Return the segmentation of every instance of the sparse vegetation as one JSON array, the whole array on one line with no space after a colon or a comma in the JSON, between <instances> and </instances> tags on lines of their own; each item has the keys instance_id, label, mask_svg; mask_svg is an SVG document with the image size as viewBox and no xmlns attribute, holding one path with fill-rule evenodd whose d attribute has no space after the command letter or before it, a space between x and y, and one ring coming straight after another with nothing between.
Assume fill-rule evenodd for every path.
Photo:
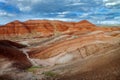
<instances>
[{"instance_id":1,"label":"sparse vegetation","mask_svg":"<svg viewBox=\"0 0 120 80\"><path fill-rule=\"evenodd\" d=\"M50 71L47 71L42 73L47 77L56 77L58 74L54 72Z\"/></svg>"},{"instance_id":2,"label":"sparse vegetation","mask_svg":"<svg viewBox=\"0 0 120 80\"><path fill-rule=\"evenodd\" d=\"M43 66L33 66L29 68L26 70L29 72L34 72L36 69L43 68Z\"/></svg>"}]
</instances>

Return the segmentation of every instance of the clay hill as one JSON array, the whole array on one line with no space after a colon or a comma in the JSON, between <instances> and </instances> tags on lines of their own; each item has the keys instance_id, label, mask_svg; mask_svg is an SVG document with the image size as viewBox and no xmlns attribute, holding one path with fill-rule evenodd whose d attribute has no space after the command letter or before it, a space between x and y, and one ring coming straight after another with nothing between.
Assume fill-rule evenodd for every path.
<instances>
[{"instance_id":1,"label":"clay hill","mask_svg":"<svg viewBox=\"0 0 120 80\"><path fill-rule=\"evenodd\" d=\"M103 27L97 26L86 20L85 20L78 22L66 22L60 21L40 20L27 20L29 21L22 22L18 21L14 21L2 26L0 26L0 80L119 80L120 78L120 27Z\"/></svg>"},{"instance_id":2,"label":"clay hill","mask_svg":"<svg viewBox=\"0 0 120 80\"><path fill-rule=\"evenodd\" d=\"M67 22L57 21L41 20L30 20L23 22L21 22L17 20L15 21L14 21L2 26L0 26L0 38L3 39L14 37L22 37L20 38L24 37L23 38L29 37L27 38L31 37L29 38L33 37L31 38L39 37L43 37L59 34L68 34L76 32L86 32L98 30L109 31L114 30L118 30L118 28L109 28L95 27L97 26L93 24L86 20L85 20L78 22Z\"/></svg>"},{"instance_id":3,"label":"clay hill","mask_svg":"<svg viewBox=\"0 0 120 80\"><path fill-rule=\"evenodd\" d=\"M5 59L6 64L5 62L5 64L0 63L1 65L2 66L8 64L6 63L11 63L12 61L12 66L17 67L15 68L23 69L31 66L31 64L26 57L25 53L24 55L23 52L18 49L23 48L27 46L20 44L6 40L0 40L0 60Z\"/></svg>"}]
</instances>

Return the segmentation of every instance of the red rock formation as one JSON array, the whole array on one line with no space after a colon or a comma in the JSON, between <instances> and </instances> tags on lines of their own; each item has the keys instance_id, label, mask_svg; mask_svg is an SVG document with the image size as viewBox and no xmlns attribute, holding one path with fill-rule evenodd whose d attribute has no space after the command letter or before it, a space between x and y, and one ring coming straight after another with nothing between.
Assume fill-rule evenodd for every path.
<instances>
[{"instance_id":1,"label":"red rock formation","mask_svg":"<svg viewBox=\"0 0 120 80\"><path fill-rule=\"evenodd\" d=\"M76 49L81 48L79 47L86 45L84 44L88 44L92 42L95 42L95 40L98 41L96 40L100 41L99 40L110 38L108 37L106 37L102 34L96 34L98 35L94 34L96 35L89 35L87 36L74 39L63 41L59 43L55 44L54 44L51 46L42 50L43 51L39 51L39 48L38 51L34 51L30 52L30 56L36 58L44 59L56 56L56 55L61 54L67 52L74 51Z\"/></svg>"},{"instance_id":2,"label":"red rock formation","mask_svg":"<svg viewBox=\"0 0 120 80\"><path fill-rule=\"evenodd\" d=\"M82 20L84 21L81 21L75 24L75 27L79 27L90 28L95 27L97 26L93 24L86 20Z\"/></svg>"},{"instance_id":3,"label":"red rock formation","mask_svg":"<svg viewBox=\"0 0 120 80\"><path fill-rule=\"evenodd\" d=\"M39 59L44 62L41 63L46 63L49 62L48 66L49 65L51 65L65 63L78 59L82 59L88 57L88 56L93 55L99 52L100 52L102 53L100 54L104 54L106 50L107 51L112 50L113 48L113 50L119 47L120 39L119 34L120 36L120 31L107 32L103 31L94 31L92 32L78 36L73 36L72 34L71 38L68 38L62 41L54 42L55 43L44 45L43 43L43 47L39 46L41 47L36 47L30 51L29 50L29 55L31 58L38 59ZM45 46L50 45L47 47ZM101 52L102 50L104 52ZM42 64L44 65L46 64Z\"/></svg>"},{"instance_id":4,"label":"red rock formation","mask_svg":"<svg viewBox=\"0 0 120 80\"><path fill-rule=\"evenodd\" d=\"M109 28L95 27L97 26L93 24L86 20L85 20L78 22L67 22L57 21L41 20L29 20L25 22L21 22L16 20L17 21L14 21L2 26L0 26L0 35L1 39L5 39L3 38L7 36L8 37L18 36L26 34L31 34L31 35L39 33L39 36L37 37L43 36L43 37L52 35L56 33L56 32L65 33L69 33L79 31L77 32L82 31L80 32L84 31L82 32L91 31L100 30L107 31L116 30L120 30L120 27L119 29L117 28Z\"/></svg>"}]
</instances>

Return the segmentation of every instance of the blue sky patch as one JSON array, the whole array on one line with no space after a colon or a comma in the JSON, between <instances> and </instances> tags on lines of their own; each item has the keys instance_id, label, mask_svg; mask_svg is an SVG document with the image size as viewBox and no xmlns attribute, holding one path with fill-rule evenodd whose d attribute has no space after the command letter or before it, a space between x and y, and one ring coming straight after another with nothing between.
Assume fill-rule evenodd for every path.
<instances>
[{"instance_id":1,"label":"blue sky patch","mask_svg":"<svg viewBox=\"0 0 120 80\"><path fill-rule=\"evenodd\" d=\"M72 21L78 21L86 19L94 23L95 24L120 24L120 0L0 0L0 24L4 24L10 21L16 20L25 21L23 20L36 19L44 19L55 20Z\"/></svg>"}]
</instances>

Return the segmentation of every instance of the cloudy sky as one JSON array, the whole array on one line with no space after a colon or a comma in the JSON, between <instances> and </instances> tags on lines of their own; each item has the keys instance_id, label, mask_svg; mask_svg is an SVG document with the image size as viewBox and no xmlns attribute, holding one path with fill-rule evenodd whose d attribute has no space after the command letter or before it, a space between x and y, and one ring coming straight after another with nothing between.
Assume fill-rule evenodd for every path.
<instances>
[{"instance_id":1,"label":"cloudy sky","mask_svg":"<svg viewBox=\"0 0 120 80\"><path fill-rule=\"evenodd\" d=\"M10 21L17 20L23 21L31 19L45 19L54 20L71 21L76 21L85 20L85 19L90 21L96 24L120 24L120 0L0 0L0 24L4 24Z\"/></svg>"}]
</instances>

